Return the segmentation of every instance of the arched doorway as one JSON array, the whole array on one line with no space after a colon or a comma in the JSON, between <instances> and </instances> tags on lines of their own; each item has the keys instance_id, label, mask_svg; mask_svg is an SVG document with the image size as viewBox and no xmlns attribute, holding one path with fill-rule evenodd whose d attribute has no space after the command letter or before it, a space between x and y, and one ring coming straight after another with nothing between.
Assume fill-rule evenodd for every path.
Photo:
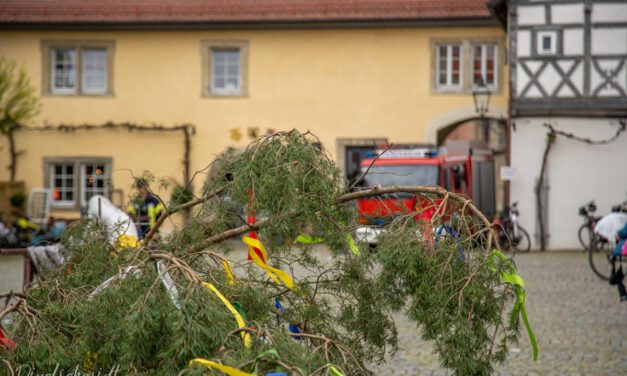
<instances>
[{"instance_id":1,"label":"arched doorway","mask_svg":"<svg viewBox=\"0 0 627 376\"><path fill-rule=\"evenodd\" d=\"M472 149L489 150L494 157L494 172L497 210L501 210L505 204L506 183L500 179L500 167L507 165L507 136L506 109L498 107L493 108L482 118L477 117L474 107L469 107L453 110L433 119L427 124L425 138L440 147L446 148L449 153L468 153Z\"/></svg>"}]
</instances>

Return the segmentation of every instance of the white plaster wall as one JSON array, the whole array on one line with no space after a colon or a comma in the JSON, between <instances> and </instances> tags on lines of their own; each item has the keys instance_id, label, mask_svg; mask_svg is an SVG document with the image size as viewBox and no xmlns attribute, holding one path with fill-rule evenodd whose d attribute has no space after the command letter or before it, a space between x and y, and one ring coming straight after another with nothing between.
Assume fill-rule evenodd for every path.
<instances>
[{"instance_id":1,"label":"white plaster wall","mask_svg":"<svg viewBox=\"0 0 627 376\"><path fill-rule=\"evenodd\" d=\"M528 30L521 30L517 32L516 37L516 41L517 57L526 57L531 56L531 32Z\"/></svg>"},{"instance_id":2,"label":"white plaster wall","mask_svg":"<svg viewBox=\"0 0 627 376\"><path fill-rule=\"evenodd\" d=\"M583 55L583 51L584 39L583 29L565 29L563 32L563 51L564 55L568 56L577 55Z\"/></svg>"},{"instance_id":3,"label":"white plaster wall","mask_svg":"<svg viewBox=\"0 0 627 376\"><path fill-rule=\"evenodd\" d=\"M551 20L553 24L561 24L584 23L584 11L583 2L578 4L567 4L551 5Z\"/></svg>"},{"instance_id":4,"label":"white plaster wall","mask_svg":"<svg viewBox=\"0 0 627 376\"><path fill-rule=\"evenodd\" d=\"M543 5L535 5L531 6L518 6L517 11L518 21L518 25L541 25L546 23L545 14L545 9Z\"/></svg>"},{"instance_id":5,"label":"white plaster wall","mask_svg":"<svg viewBox=\"0 0 627 376\"><path fill-rule=\"evenodd\" d=\"M591 32L591 48L592 54L609 55L622 55L627 53L627 28L593 28ZM625 20L627 23L627 18Z\"/></svg>"},{"instance_id":6,"label":"white plaster wall","mask_svg":"<svg viewBox=\"0 0 627 376\"><path fill-rule=\"evenodd\" d=\"M618 140L609 145L593 146L558 136L548 157L547 174L549 184L548 229L550 236L548 243L548 249L557 249L580 248L576 232L583 221L578 215L578 208L592 199L596 201L600 214L608 213L612 205L619 203L627 198L627 171L624 166L627 161L627 134L623 133ZM511 202L519 201L521 223L531 235L533 246L537 248L535 236L536 230L536 217L534 187L541 165L547 130L542 124L550 120L555 129L594 139L607 139L615 133L618 124L615 120L586 118L515 118L516 130L512 132L511 147L511 164L517 171L517 178L511 182Z\"/></svg>"},{"instance_id":7,"label":"white plaster wall","mask_svg":"<svg viewBox=\"0 0 627 376\"><path fill-rule=\"evenodd\" d=\"M591 17L592 22L625 22L627 19L627 4L624 0L619 2L613 3L599 3L593 4L592 10Z\"/></svg>"}]
</instances>

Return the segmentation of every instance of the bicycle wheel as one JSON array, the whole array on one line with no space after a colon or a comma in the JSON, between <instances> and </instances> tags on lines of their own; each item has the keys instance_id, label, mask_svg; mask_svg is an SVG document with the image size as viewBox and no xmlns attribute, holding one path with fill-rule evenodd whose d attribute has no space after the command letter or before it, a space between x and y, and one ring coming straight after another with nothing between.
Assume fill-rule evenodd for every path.
<instances>
[{"instance_id":1,"label":"bicycle wheel","mask_svg":"<svg viewBox=\"0 0 627 376\"><path fill-rule=\"evenodd\" d=\"M596 237L591 240L591 245L589 249L589 263L594 273L600 278L608 281L611 273L611 267L610 258L612 251L610 244L604 239Z\"/></svg>"},{"instance_id":2,"label":"bicycle wheel","mask_svg":"<svg viewBox=\"0 0 627 376\"><path fill-rule=\"evenodd\" d=\"M518 231L519 233L517 238L516 239L512 239L512 243L513 247L516 251L523 252L527 252L531 249L531 244L529 235L526 230L519 225L518 227Z\"/></svg>"},{"instance_id":3,"label":"bicycle wheel","mask_svg":"<svg viewBox=\"0 0 627 376\"><path fill-rule=\"evenodd\" d=\"M584 249L584 250L588 250L590 245L590 240L592 236L592 234L590 230L590 227L586 224L582 224L578 231L578 238L580 243Z\"/></svg>"}]
</instances>

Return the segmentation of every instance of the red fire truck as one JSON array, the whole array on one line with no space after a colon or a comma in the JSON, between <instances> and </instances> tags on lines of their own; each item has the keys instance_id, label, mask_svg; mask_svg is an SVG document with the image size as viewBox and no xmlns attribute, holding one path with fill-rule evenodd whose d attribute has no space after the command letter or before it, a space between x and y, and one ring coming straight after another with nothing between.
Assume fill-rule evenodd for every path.
<instances>
[{"instance_id":1,"label":"red fire truck","mask_svg":"<svg viewBox=\"0 0 627 376\"><path fill-rule=\"evenodd\" d=\"M490 219L495 213L495 195L494 162L491 152L487 151L470 149L468 154L438 154L436 150L421 148L392 148L384 152L376 151L382 155L375 155L361 162L361 171L364 176L360 186L364 187L409 185L414 186L431 186L438 185L452 192L463 194L471 198L477 207ZM396 214L411 212L421 205L418 198L411 194L396 194L391 197L364 198L357 201L358 221L361 225L356 230L356 238L375 245L388 219ZM432 213L428 210L422 212L419 218L428 220Z\"/></svg>"}]
</instances>

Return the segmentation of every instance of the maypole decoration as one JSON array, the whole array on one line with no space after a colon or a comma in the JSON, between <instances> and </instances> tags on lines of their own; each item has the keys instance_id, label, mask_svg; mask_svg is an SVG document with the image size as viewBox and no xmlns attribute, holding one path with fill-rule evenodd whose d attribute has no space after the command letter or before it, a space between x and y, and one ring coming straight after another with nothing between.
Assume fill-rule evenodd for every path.
<instances>
[{"instance_id":1,"label":"maypole decoration","mask_svg":"<svg viewBox=\"0 0 627 376\"><path fill-rule=\"evenodd\" d=\"M12 375L27 367L34 374L71 374L78 366L78 372L107 374L114 368L121 374L165 376L211 372L233 376L270 375L311 376L372 376L368 365L390 362L399 342L394 317L403 315L415 325L415 335L431 341L442 365L458 375L489 376L509 356L508 346L517 342L520 326L526 325L537 357L537 345L526 314L524 284L505 249L493 252L495 235L491 223L468 198L437 187L403 186L350 189L340 170L312 134L289 131L258 139L242 151L228 150L216 158L201 196L181 205L169 205L141 244L133 243L136 232L122 212L108 211L109 201L90 200L90 218L68 226L62 240L66 264L40 275L25 293L0 292L0 361ZM410 195L431 206L428 219L420 216L423 208L409 207L407 215L389 216L375 252L353 239L351 229L357 219L353 202L360 198L393 200ZM185 223L170 233L154 236L161 225L175 213L192 211ZM241 236L250 261L229 259L230 252ZM323 258L316 250L324 248Z\"/></svg>"},{"instance_id":2,"label":"maypole decoration","mask_svg":"<svg viewBox=\"0 0 627 376\"><path fill-rule=\"evenodd\" d=\"M277 268L271 267L268 262L268 254L264 246L258 238L256 231L251 231L248 236L243 237L242 240L248 247L248 259L253 261L253 263L263 269L266 273L274 282L278 284L282 283L290 289L294 289L294 283L291 277L285 272ZM256 220L255 212L253 206L254 192L251 188L249 191L248 216L247 218L249 226L255 224Z\"/></svg>"}]
</instances>

